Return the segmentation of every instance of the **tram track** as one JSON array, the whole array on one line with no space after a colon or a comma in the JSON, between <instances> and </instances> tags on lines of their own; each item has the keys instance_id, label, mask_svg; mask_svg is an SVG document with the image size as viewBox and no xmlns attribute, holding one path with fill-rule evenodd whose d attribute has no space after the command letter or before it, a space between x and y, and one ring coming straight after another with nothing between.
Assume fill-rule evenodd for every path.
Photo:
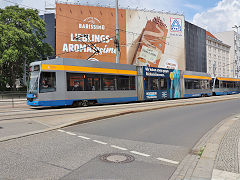
<instances>
[{"instance_id":1,"label":"tram track","mask_svg":"<svg viewBox=\"0 0 240 180\"><path fill-rule=\"evenodd\" d=\"M6 112L0 112L0 121L5 121L21 119L42 118L57 116L63 116L63 115L67 117L67 115L80 115L94 113L100 113L104 111L109 111L118 109L120 111L126 109L130 110L134 110L136 107L141 108L148 107L148 108L152 107L153 108L153 110L156 105L171 105L171 104L183 102L184 103L188 103L192 102L201 103L201 101L206 101L206 98L193 98L189 99L182 99L163 101L145 102L139 103L117 104L112 105L96 106L85 107L71 108L48 108L34 108L21 110ZM212 101L219 101L231 99L239 98L239 95L232 95L230 96L223 96L207 97L207 100Z\"/></svg>"}]
</instances>

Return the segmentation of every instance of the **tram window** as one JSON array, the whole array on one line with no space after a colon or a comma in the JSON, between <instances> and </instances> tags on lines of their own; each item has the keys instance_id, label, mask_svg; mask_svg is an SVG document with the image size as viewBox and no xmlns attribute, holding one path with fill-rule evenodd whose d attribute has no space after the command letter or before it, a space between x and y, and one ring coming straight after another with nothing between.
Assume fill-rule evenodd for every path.
<instances>
[{"instance_id":1,"label":"tram window","mask_svg":"<svg viewBox=\"0 0 240 180\"><path fill-rule=\"evenodd\" d=\"M227 88L227 85L226 81L222 81L221 84L222 89L223 88Z\"/></svg>"},{"instance_id":2,"label":"tram window","mask_svg":"<svg viewBox=\"0 0 240 180\"><path fill-rule=\"evenodd\" d=\"M130 84L130 80L129 76L118 76L117 79L117 89L120 90L129 90L130 88L129 89Z\"/></svg>"},{"instance_id":3,"label":"tram window","mask_svg":"<svg viewBox=\"0 0 240 180\"><path fill-rule=\"evenodd\" d=\"M149 77L145 77L144 80L145 86L145 90L149 90Z\"/></svg>"},{"instance_id":4,"label":"tram window","mask_svg":"<svg viewBox=\"0 0 240 180\"><path fill-rule=\"evenodd\" d=\"M100 75L88 74L86 76L86 90L89 91L99 91L100 89Z\"/></svg>"},{"instance_id":5,"label":"tram window","mask_svg":"<svg viewBox=\"0 0 240 180\"><path fill-rule=\"evenodd\" d=\"M136 90L135 77L136 76L130 76L130 90Z\"/></svg>"},{"instance_id":6,"label":"tram window","mask_svg":"<svg viewBox=\"0 0 240 180\"><path fill-rule=\"evenodd\" d=\"M201 89L200 82L200 80L194 80L193 83L193 89Z\"/></svg>"},{"instance_id":7,"label":"tram window","mask_svg":"<svg viewBox=\"0 0 240 180\"><path fill-rule=\"evenodd\" d=\"M212 90L213 84L213 80L210 80L210 87Z\"/></svg>"},{"instance_id":8,"label":"tram window","mask_svg":"<svg viewBox=\"0 0 240 180\"><path fill-rule=\"evenodd\" d=\"M211 84L212 80L207 80L207 89L211 89L212 88Z\"/></svg>"},{"instance_id":9,"label":"tram window","mask_svg":"<svg viewBox=\"0 0 240 180\"><path fill-rule=\"evenodd\" d=\"M168 89L167 84L167 79L165 78L161 78L160 81L160 89L163 90L167 90Z\"/></svg>"},{"instance_id":10,"label":"tram window","mask_svg":"<svg viewBox=\"0 0 240 180\"><path fill-rule=\"evenodd\" d=\"M52 92L56 91L56 73L54 72L42 72L40 76L40 93Z\"/></svg>"},{"instance_id":11,"label":"tram window","mask_svg":"<svg viewBox=\"0 0 240 180\"><path fill-rule=\"evenodd\" d=\"M209 81L207 80L202 80L200 81L201 87L201 89L209 89Z\"/></svg>"},{"instance_id":12,"label":"tram window","mask_svg":"<svg viewBox=\"0 0 240 180\"><path fill-rule=\"evenodd\" d=\"M188 89L201 89L202 86L201 85L200 80L194 79L185 79L185 88Z\"/></svg>"},{"instance_id":13,"label":"tram window","mask_svg":"<svg viewBox=\"0 0 240 180\"><path fill-rule=\"evenodd\" d=\"M236 82L236 88L240 89L240 81L238 82Z\"/></svg>"},{"instance_id":14,"label":"tram window","mask_svg":"<svg viewBox=\"0 0 240 180\"><path fill-rule=\"evenodd\" d=\"M190 79L185 79L185 89L193 89L193 81Z\"/></svg>"},{"instance_id":15,"label":"tram window","mask_svg":"<svg viewBox=\"0 0 240 180\"><path fill-rule=\"evenodd\" d=\"M83 91L84 89L84 75L79 73L67 73L67 91Z\"/></svg>"},{"instance_id":16,"label":"tram window","mask_svg":"<svg viewBox=\"0 0 240 180\"><path fill-rule=\"evenodd\" d=\"M157 77L150 77L150 89L153 90L159 90L159 82Z\"/></svg>"},{"instance_id":17,"label":"tram window","mask_svg":"<svg viewBox=\"0 0 240 180\"><path fill-rule=\"evenodd\" d=\"M219 80L217 78L215 81L215 88L219 88Z\"/></svg>"},{"instance_id":18,"label":"tram window","mask_svg":"<svg viewBox=\"0 0 240 180\"><path fill-rule=\"evenodd\" d=\"M115 86L116 78L117 77L110 75L104 75L102 78L103 83L102 90L110 91L112 90L116 90L116 84Z\"/></svg>"}]
</instances>

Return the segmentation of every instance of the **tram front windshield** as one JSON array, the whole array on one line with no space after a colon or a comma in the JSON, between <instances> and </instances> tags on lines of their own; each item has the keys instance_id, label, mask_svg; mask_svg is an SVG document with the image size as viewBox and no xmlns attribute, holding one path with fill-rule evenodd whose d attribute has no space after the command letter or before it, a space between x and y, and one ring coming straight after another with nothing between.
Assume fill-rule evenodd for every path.
<instances>
[{"instance_id":1,"label":"tram front windshield","mask_svg":"<svg viewBox=\"0 0 240 180\"><path fill-rule=\"evenodd\" d=\"M38 92L38 84L39 72L35 71L33 72L31 72L30 75L29 79L28 92L30 94L37 94Z\"/></svg>"}]
</instances>

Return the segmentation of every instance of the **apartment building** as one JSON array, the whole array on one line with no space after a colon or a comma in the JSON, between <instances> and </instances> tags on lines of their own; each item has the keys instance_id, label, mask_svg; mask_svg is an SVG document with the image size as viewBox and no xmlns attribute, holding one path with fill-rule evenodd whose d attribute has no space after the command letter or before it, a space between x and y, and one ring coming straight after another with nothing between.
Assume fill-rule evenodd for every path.
<instances>
[{"instance_id":1,"label":"apartment building","mask_svg":"<svg viewBox=\"0 0 240 180\"><path fill-rule=\"evenodd\" d=\"M206 52L207 68L207 72L213 77L217 76L220 77L234 77L232 63L230 59L230 48L232 47L224 43L213 35L210 32L206 31Z\"/></svg>"},{"instance_id":2,"label":"apartment building","mask_svg":"<svg viewBox=\"0 0 240 180\"><path fill-rule=\"evenodd\" d=\"M240 78L240 34L234 31L228 31L224 32L216 33L215 36L216 37L220 40L227 44L231 46L230 51L230 60L231 66L230 64L232 71L233 69L233 77L238 78Z\"/></svg>"}]
</instances>

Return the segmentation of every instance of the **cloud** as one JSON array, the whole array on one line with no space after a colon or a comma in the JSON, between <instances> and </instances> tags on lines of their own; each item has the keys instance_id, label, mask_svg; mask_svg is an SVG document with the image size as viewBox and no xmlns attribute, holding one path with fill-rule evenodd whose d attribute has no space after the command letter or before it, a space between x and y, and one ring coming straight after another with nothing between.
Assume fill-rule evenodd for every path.
<instances>
[{"instance_id":1,"label":"cloud","mask_svg":"<svg viewBox=\"0 0 240 180\"><path fill-rule=\"evenodd\" d=\"M240 1L238 0L220 0L222 1L218 2L217 6L210 9L201 13L197 13L193 18L193 23L199 26L204 28L213 33L225 31L234 30L231 28L235 25L240 25Z\"/></svg>"},{"instance_id":2,"label":"cloud","mask_svg":"<svg viewBox=\"0 0 240 180\"><path fill-rule=\"evenodd\" d=\"M152 10L161 11L161 10L168 11L174 13L179 12L179 8L183 3L184 0L157 0L139 1L141 0L119 0L119 4L120 8L132 8ZM19 3L21 8L22 7L28 8L32 7L32 8L40 10L40 14L44 14L45 5L45 1L48 8L49 7L54 7L55 1L56 0L47 0L49 1L43 0L11 0L12 2ZM98 5L115 7L115 1L103 0L61 0L58 2L78 3L83 4L94 5ZM5 3L1 4L0 2L0 8L2 7L3 8L8 5L16 5L13 3Z\"/></svg>"},{"instance_id":3,"label":"cloud","mask_svg":"<svg viewBox=\"0 0 240 180\"><path fill-rule=\"evenodd\" d=\"M192 4L184 4L184 8L185 7L198 11L202 9L202 7L198 5Z\"/></svg>"}]
</instances>

